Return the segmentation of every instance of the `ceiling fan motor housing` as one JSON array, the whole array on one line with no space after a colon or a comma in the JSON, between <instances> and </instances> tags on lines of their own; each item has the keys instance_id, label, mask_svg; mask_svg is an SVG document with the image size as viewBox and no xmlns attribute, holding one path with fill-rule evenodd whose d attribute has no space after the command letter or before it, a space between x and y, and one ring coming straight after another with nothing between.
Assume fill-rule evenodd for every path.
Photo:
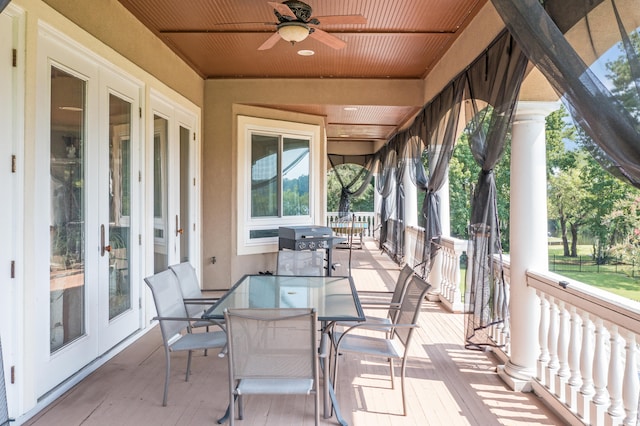
<instances>
[{"instance_id":1,"label":"ceiling fan motor housing","mask_svg":"<svg viewBox=\"0 0 640 426\"><path fill-rule=\"evenodd\" d=\"M288 0L283 2L293 13L297 19L303 22L307 23L311 19L312 11L311 6L301 1L293 0Z\"/></svg>"}]
</instances>

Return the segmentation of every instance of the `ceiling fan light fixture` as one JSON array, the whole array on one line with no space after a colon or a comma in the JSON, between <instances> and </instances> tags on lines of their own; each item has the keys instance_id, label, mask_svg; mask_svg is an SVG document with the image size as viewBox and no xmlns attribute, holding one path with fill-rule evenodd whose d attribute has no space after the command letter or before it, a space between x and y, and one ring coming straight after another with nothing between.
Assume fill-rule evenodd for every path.
<instances>
[{"instance_id":1,"label":"ceiling fan light fixture","mask_svg":"<svg viewBox=\"0 0 640 426\"><path fill-rule=\"evenodd\" d=\"M305 39L306 39L309 34L309 28L306 24L299 22L285 22L278 25L277 29L278 33L282 39L286 41L291 43L292 45Z\"/></svg>"}]
</instances>

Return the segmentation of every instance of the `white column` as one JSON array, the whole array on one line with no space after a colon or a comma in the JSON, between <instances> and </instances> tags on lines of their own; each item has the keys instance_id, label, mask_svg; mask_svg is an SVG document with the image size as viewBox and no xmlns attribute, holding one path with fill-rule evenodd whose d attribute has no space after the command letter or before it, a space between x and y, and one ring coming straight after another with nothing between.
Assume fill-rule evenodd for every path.
<instances>
[{"instance_id":1,"label":"white column","mask_svg":"<svg viewBox=\"0 0 640 426\"><path fill-rule=\"evenodd\" d=\"M443 237L450 237L451 235L450 200L450 196L449 177L447 172L443 185L437 193L440 198L440 207L441 229Z\"/></svg>"},{"instance_id":2,"label":"white column","mask_svg":"<svg viewBox=\"0 0 640 426\"><path fill-rule=\"evenodd\" d=\"M526 285L526 271L531 268L544 271L548 269L546 178L545 117L561 106L556 102L525 102L518 102L512 129L511 153L510 236L510 299L511 351L510 358L501 372L501 376L513 389L522 389L536 373L536 361L540 354L538 339L538 327L540 312L540 304L534 290Z\"/></svg>"},{"instance_id":3,"label":"white column","mask_svg":"<svg viewBox=\"0 0 640 426\"><path fill-rule=\"evenodd\" d=\"M382 198L378 192L377 187L377 183L378 175L374 174L373 178L374 182L374 222L372 225L373 229L372 230L372 235L376 240L380 235L375 233L380 231L375 231L381 220L380 215Z\"/></svg>"},{"instance_id":4,"label":"white column","mask_svg":"<svg viewBox=\"0 0 640 426\"><path fill-rule=\"evenodd\" d=\"M405 197L404 201L405 213L405 227L411 226L416 227L418 226L417 198L418 196L417 188L412 181L410 167L414 167L411 161L405 161L405 168L403 176L403 182Z\"/></svg>"},{"instance_id":5,"label":"white column","mask_svg":"<svg viewBox=\"0 0 640 426\"><path fill-rule=\"evenodd\" d=\"M428 280L432 287L428 292L427 299L431 301L440 301L441 288L443 279L443 254L441 249L434 257L431 264L431 268L428 276ZM443 236L450 236L450 221L449 216L450 212L449 205L449 198L448 179L443 186L437 193L440 198L439 212L441 223L441 229ZM439 158L442 147L438 145L434 147L433 159ZM429 163L429 173L432 174L436 164L436 160ZM444 206L444 197L446 197L446 206Z\"/></svg>"}]
</instances>

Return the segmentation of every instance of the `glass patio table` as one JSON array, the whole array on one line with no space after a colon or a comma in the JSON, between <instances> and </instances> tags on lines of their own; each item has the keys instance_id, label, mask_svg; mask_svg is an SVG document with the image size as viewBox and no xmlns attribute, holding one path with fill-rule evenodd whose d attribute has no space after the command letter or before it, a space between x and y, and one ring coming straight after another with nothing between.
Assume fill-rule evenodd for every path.
<instances>
[{"instance_id":1,"label":"glass patio table","mask_svg":"<svg viewBox=\"0 0 640 426\"><path fill-rule=\"evenodd\" d=\"M335 321L364 321L365 317L351 276L290 276L268 275L245 275L215 304L203 314L203 319L218 320L224 320L224 309L251 308L259 309L266 308L312 308L316 310L318 319L322 324L323 341L329 342L328 335ZM324 397L324 417L328 419L331 415L330 399L339 424L346 425L340 414L337 402L329 376L328 353L323 363Z\"/></svg>"}]
</instances>

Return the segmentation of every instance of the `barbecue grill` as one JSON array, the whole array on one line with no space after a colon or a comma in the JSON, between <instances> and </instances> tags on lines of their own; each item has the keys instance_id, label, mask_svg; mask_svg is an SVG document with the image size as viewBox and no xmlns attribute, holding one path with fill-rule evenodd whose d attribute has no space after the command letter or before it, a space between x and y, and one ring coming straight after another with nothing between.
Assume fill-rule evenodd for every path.
<instances>
[{"instance_id":1,"label":"barbecue grill","mask_svg":"<svg viewBox=\"0 0 640 426\"><path fill-rule=\"evenodd\" d=\"M308 250L314 251L319 250L326 250L326 254L325 259L327 264L326 273L330 277L332 269L332 250L335 245L346 240L344 238L334 237L332 228L323 226L293 226L289 227L279 227L279 250L293 250L297 251Z\"/></svg>"}]
</instances>

